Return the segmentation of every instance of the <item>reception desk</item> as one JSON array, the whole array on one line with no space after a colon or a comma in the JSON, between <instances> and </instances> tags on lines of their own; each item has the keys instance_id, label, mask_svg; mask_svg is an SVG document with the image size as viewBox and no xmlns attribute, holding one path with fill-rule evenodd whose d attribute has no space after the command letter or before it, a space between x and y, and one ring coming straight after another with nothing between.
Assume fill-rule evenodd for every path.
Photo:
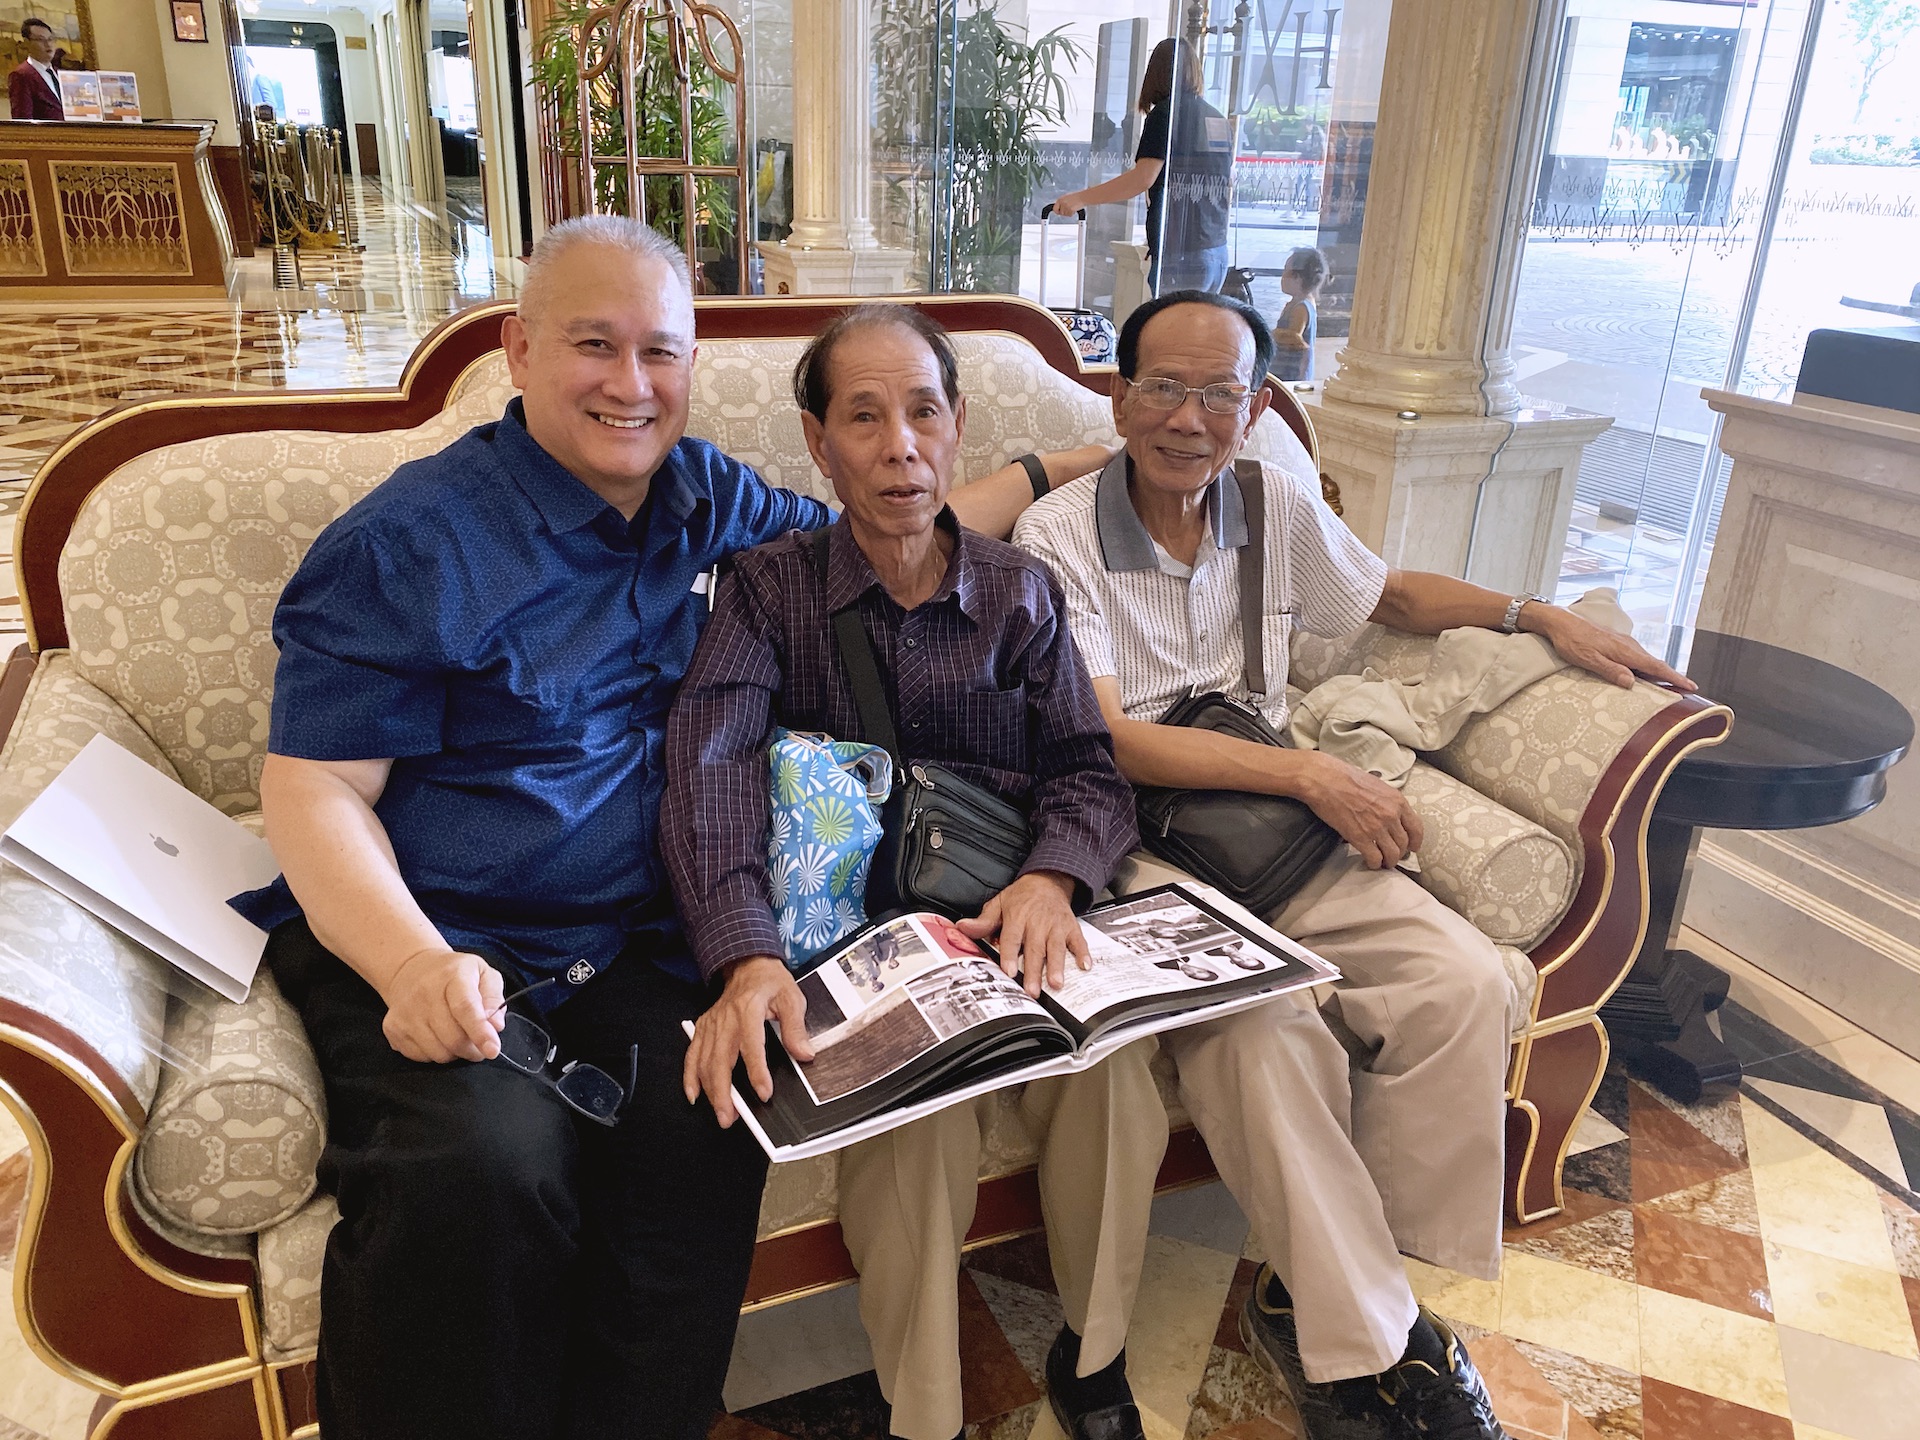
<instances>
[{"instance_id":1,"label":"reception desk","mask_svg":"<svg viewBox=\"0 0 1920 1440\"><path fill-rule=\"evenodd\" d=\"M131 299L225 299L229 293L235 249L209 158L213 122L153 122L149 123L0 121L0 301L111 301Z\"/></svg>"}]
</instances>

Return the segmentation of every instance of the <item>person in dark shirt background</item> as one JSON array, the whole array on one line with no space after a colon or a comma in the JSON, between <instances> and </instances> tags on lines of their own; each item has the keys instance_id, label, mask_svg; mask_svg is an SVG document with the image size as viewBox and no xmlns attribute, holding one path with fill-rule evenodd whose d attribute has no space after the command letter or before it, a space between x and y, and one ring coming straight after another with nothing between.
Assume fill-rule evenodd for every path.
<instances>
[{"instance_id":1,"label":"person in dark shirt background","mask_svg":"<svg viewBox=\"0 0 1920 1440\"><path fill-rule=\"evenodd\" d=\"M1148 196L1147 241L1150 259L1149 286L1154 295L1181 289L1219 290L1230 260L1227 229L1235 145L1233 122L1203 99L1199 59L1183 40L1163 39L1151 53L1143 77L1138 107L1146 116L1134 165L1117 177L1087 189L1063 194L1054 203L1055 210L1070 213L1097 204L1124 202L1144 193Z\"/></svg>"}]
</instances>

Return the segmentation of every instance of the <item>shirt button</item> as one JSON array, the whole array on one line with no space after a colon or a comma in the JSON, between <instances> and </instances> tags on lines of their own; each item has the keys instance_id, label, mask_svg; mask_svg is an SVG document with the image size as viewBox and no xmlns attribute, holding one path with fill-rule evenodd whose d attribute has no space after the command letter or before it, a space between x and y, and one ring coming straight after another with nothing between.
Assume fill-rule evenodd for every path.
<instances>
[{"instance_id":1,"label":"shirt button","mask_svg":"<svg viewBox=\"0 0 1920 1440\"><path fill-rule=\"evenodd\" d=\"M922 728L922 722L917 720L912 722L910 728L916 730Z\"/></svg>"},{"instance_id":2,"label":"shirt button","mask_svg":"<svg viewBox=\"0 0 1920 1440\"><path fill-rule=\"evenodd\" d=\"M903 641L904 649L911 650L917 648L919 642L915 639L910 638Z\"/></svg>"}]
</instances>

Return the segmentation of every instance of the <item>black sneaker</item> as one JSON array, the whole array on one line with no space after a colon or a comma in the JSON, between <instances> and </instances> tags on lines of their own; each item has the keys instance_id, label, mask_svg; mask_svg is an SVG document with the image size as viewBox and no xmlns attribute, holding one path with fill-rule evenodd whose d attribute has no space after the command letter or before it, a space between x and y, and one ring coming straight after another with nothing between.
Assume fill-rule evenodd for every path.
<instances>
[{"instance_id":1,"label":"black sneaker","mask_svg":"<svg viewBox=\"0 0 1920 1440\"><path fill-rule=\"evenodd\" d=\"M1485 1384L1456 1334L1439 1317L1422 1307L1420 1311L1440 1338L1445 1352L1444 1370L1418 1359L1405 1359L1380 1376L1379 1394L1397 1423L1396 1435L1433 1440L1511 1440L1497 1419Z\"/></svg>"},{"instance_id":2,"label":"black sneaker","mask_svg":"<svg viewBox=\"0 0 1920 1440\"><path fill-rule=\"evenodd\" d=\"M1142 1420L1125 1377L1125 1351L1100 1371L1085 1377L1076 1376L1080 1338L1065 1326L1049 1351L1045 1367L1049 1404L1060 1427L1071 1440L1145 1440Z\"/></svg>"},{"instance_id":3,"label":"black sneaker","mask_svg":"<svg viewBox=\"0 0 1920 1440\"><path fill-rule=\"evenodd\" d=\"M1292 1306L1275 1307L1267 1299L1271 1268L1263 1264L1239 1319L1240 1334L1247 1350L1291 1400L1299 1416L1306 1440L1394 1440L1399 1434L1376 1386L1370 1382L1313 1383L1305 1379Z\"/></svg>"}]
</instances>

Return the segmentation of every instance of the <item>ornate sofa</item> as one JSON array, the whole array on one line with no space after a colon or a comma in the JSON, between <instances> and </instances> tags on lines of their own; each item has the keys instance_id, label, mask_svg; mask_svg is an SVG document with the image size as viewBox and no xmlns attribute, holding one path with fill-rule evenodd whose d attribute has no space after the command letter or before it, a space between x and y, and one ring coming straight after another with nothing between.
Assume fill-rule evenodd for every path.
<instances>
[{"instance_id":1,"label":"ornate sofa","mask_svg":"<svg viewBox=\"0 0 1920 1440\"><path fill-rule=\"evenodd\" d=\"M0 1093L29 1136L32 1175L15 1266L17 1309L29 1341L48 1362L101 1392L93 1435L224 1440L314 1433L311 1387L321 1251L336 1214L313 1180L325 1127L323 1087L298 1022L264 973L244 1006L178 993L167 966L19 871L0 867ZM510 392L497 336L504 305L455 316L420 345L396 391L167 398L128 405L77 433L43 466L19 522L16 548L30 638L0 676L0 824L10 820L95 733L106 734L242 821L255 824L275 656L269 626L277 595L315 533L408 457L431 452L500 410ZM1560 1163L1608 1054L1597 1009L1623 976L1645 928L1644 830L1654 798L1680 756L1725 734L1725 710L1644 685L1625 692L1564 672L1517 696L1418 767L1408 791L1428 822L1423 881L1505 947L1517 975L1508 1129L1509 1213L1524 1221L1558 1209ZM970 406L964 470L979 475L1025 450L1066 446L1109 434L1106 375L1084 371L1058 322L1024 302L945 297L917 301L958 333ZM702 301L692 428L789 486L820 491L785 384L801 344L834 308L816 301ZM834 1164L829 1160L775 1168L748 1303L772 1304L852 1278L834 1215ZM1010 1110L991 1132L973 1241L985 1243L1036 1228L1040 1211L1026 1143ZM1334 643L1303 639L1292 658L1300 684L1366 664L1401 677L1421 673L1427 642L1370 627ZM1313 430L1292 397L1276 389L1276 417L1263 422L1254 447L1274 462L1315 474ZM1212 1174L1203 1144L1180 1126L1160 1177L1170 1187Z\"/></svg>"}]
</instances>

